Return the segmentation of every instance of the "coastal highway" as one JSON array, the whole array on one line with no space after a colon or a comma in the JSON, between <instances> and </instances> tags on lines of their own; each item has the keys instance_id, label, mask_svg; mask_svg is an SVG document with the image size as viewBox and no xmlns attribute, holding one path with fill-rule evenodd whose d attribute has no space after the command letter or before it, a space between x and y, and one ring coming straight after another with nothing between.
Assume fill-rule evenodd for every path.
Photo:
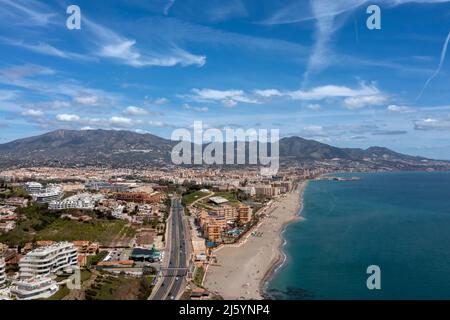
<instances>
[{"instance_id":1,"label":"coastal highway","mask_svg":"<svg viewBox=\"0 0 450 320\"><path fill-rule=\"evenodd\" d=\"M184 216L183 207L179 198L173 197L171 205L171 214L169 220L168 226L170 229L168 233L170 237L167 242L169 250L165 252L168 254L168 259L161 272L162 278L159 287L156 285L156 292L152 295L151 299L156 300L167 300L176 299L182 289L185 285L185 278L186 272L183 268L187 268L187 252L188 248L186 240L186 229L183 216Z\"/></svg>"}]
</instances>

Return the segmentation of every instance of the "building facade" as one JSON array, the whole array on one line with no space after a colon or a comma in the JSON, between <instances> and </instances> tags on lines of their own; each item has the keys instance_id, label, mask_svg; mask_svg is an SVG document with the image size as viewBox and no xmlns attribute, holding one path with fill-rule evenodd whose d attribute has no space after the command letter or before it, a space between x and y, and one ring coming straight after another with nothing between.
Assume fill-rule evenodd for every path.
<instances>
[{"instance_id":1,"label":"building facade","mask_svg":"<svg viewBox=\"0 0 450 320\"><path fill-rule=\"evenodd\" d=\"M20 279L13 282L11 289L11 293L16 296L20 300L24 300L43 299L48 298L55 294L59 289L59 287L57 283L49 277L38 276L32 278L24 279Z\"/></svg>"},{"instance_id":2,"label":"building facade","mask_svg":"<svg viewBox=\"0 0 450 320\"><path fill-rule=\"evenodd\" d=\"M59 272L63 272L68 269L78 266L78 255L77 250L73 244L69 242L62 242L39 248L36 249L26 254L26 256L19 261L20 275L21 278L26 278L36 276L42 276L55 274Z\"/></svg>"}]
</instances>

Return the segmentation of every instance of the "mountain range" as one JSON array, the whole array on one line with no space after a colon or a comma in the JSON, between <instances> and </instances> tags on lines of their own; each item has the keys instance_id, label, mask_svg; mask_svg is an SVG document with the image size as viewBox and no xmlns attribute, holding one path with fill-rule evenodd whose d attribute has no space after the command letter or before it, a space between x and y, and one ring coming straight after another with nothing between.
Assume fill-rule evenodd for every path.
<instances>
[{"instance_id":1,"label":"mountain range","mask_svg":"<svg viewBox=\"0 0 450 320\"><path fill-rule=\"evenodd\" d=\"M40 166L71 167L100 166L106 167L135 168L170 165L172 148L179 142L165 139L151 134L142 134L129 131L107 130L57 130L42 135L16 140L0 145L0 168L11 168ZM281 164L300 166L305 168L326 167L337 170L450 170L450 161L435 160L401 154L382 147L371 147L367 149L351 148L339 148L315 141L294 136L282 138L279 142Z\"/></svg>"}]
</instances>

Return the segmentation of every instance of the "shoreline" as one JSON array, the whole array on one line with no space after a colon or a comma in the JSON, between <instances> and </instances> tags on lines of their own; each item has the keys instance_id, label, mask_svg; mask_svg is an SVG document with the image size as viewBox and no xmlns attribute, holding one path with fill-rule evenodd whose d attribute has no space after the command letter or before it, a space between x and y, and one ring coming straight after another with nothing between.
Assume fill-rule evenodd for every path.
<instances>
[{"instance_id":1,"label":"shoreline","mask_svg":"<svg viewBox=\"0 0 450 320\"><path fill-rule=\"evenodd\" d=\"M283 237L283 233L288 225L301 219L300 215L303 208L303 195L309 181L302 181L297 185L296 189L279 198L268 211L270 211L254 229L255 235L249 235L245 240L238 244L221 246L212 253L218 261L208 266L203 285L209 290L221 296L225 299L256 299L260 300L265 299L265 288L267 283L271 278L286 261L286 256L282 249L286 241Z\"/></svg>"},{"instance_id":2,"label":"shoreline","mask_svg":"<svg viewBox=\"0 0 450 320\"><path fill-rule=\"evenodd\" d=\"M287 260L287 256L283 249L287 242L283 235L289 225L297 221L302 221L305 219L301 216L304 206L304 193L309 183L309 180L306 180L298 187L300 199L299 200L299 207L296 215L290 220L286 221L283 225L279 235L281 242L278 247L278 257L273 263L264 276L260 282L260 291L264 300L268 298L266 292L268 284L275 275L285 264Z\"/></svg>"}]
</instances>

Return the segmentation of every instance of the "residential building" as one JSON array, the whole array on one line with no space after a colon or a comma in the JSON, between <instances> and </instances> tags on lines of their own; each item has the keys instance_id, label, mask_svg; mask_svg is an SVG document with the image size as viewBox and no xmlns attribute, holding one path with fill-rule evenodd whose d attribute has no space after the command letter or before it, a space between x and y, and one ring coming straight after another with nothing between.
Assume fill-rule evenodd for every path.
<instances>
[{"instance_id":1,"label":"residential building","mask_svg":"<svg viewBox=\"0 0 450 320\"><path fill-rule=\"evenodd\" d=\"M55 294L59 289L58 285L55 281L48 277L40 276L24 279L20 279L13 282L11 289L11 293L16 296L20 300L24 300L43 299L48 298Z\"/></svg>"},{"instance_id":2,"label":"residential building","mask_svg":"<svg viewBox=\"0 0 450 320\"><path fill-rule=\"evenodd\" d=\"M49 205L49 209L54 210L74 209L78 209L93 210L97 202L105 198L105 196L101 194L94 195L87 193L83 193L81 194L75 195L67 198L61 201L52 201Z\"/></svg>"},{"instance_id":3,"label":"residential building","mask_svg":"<svg viewBox=\"0 0 450 320\"><path fill-rule=\"evenodd\" d=\"M30 194L36 194L41 193L43 189L43 185L39 183L35 182L29 182L25 183L25 190Z\"/></svg>"},{"instance_id":4,"label":"residential building","mask_svg":"<svg viewBox=\"0 0 450 320\"><path fill-rule=\"evenodd\" d=\"M49 275L58 273L77 266L77 251L74 245L69 242L60 242L51 245L35 249L26 254L26 256L19 261L20 275L21 278L25 278L40 275Z\"/></svg>"},{"instance_id":5,"label":"residential building","mask_svg":"<svg viewBox=\"0 0 450 320\"><path fill-rule=\"evenodd\" d=\"M245 224L250 222L252 218L252 209L251 207L247 205L241 204L238 208L238 218L241 223Z\"/></svg>"},{"instance_id":6,"label":"residential building","mask_svg":"<svg viewBox=\"0 0 450 320\"><path fill-rule=\"evenodd\" d=\"M228 205L221 205L223 206L211 208L211 212L217 216L221 216L225 217L226 222L231 222L231 223L235 222L238 216L236 208L232 206Z\"/></svg>"},{"instance_id":7,"label":"residential building","mask_svg":"<svg viewBox=\"0 0 450 320\"><path fill-rule=\"evenodd\" d=\"M222 234L224 229L218 224L214 222L211 222L210 224L209 222L206 228L206 235L209 242L216 243L221 243L222 241Z\"/></svg>"},{"instance_id":8,"label":"residential building","mask_svg":"<svg viewBox=\"0 0 450 320\"><path fill-rule=\"evenodd\" d=\"M53 201L58 201L61 197L63 193L62 191L62 187L58 185L49 185L45 190L39 193L35 193L31 194L34 200L39 203L49 203Z\"/></svg>"},{"instance_id":9,"label":"residential building","mask_svg":"<svg viewBox=\"0 0 450 320\"><path fill-rule=\"evenodd\" d=\"M99 251L99 243L95 242L87 241L73 241L73 244L77 250L79 255L94 255L98 253Z\"/></svg>"},{"instance_id":10,"label":"residential building","mask_svg":"<svg viewBox=\"0 0 450 320\"><path fill-rule=\"evenodd\" d=\"M0 258L0 287L3 287L5 285L6 281L6 274L5 270L6 266L5 262L3 258Z\"/></svg>"}]
</instances>

